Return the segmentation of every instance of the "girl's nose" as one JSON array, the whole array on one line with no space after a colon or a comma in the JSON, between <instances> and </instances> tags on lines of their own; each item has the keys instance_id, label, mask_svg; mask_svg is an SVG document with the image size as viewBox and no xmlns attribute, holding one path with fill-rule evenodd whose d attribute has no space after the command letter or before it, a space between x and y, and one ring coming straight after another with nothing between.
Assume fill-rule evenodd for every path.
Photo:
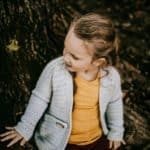
<instances>
[{"instance_id":1,"label":"girl's nose","mask_svg":"<svg viewBox=\"0 0 150 150\"><path fill-rule=\"evenodd\" d=\"M65 53L64 55L64 59L65 63L67 63L69 66L71 63L70 59L69 54Z\"/></svg>"}]
</instances>

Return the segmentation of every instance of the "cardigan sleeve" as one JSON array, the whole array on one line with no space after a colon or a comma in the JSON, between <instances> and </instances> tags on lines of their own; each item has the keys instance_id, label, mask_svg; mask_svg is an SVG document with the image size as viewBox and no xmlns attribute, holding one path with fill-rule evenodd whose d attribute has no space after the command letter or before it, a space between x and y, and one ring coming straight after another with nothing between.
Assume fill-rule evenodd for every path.
<instances>
[{"instance_id":1,"label":"cardigan sleeve","mask_svg":"<svg viewBox=\"0 0 150 150\"><path fill-rule=\"evenodd\" d=\"M112 98L108 105L107 110L107 122L109 131L107 137L110 140L122 140L123 138L124 129L123 124L124 123L123 118L123 109L122 94L120 78L120 76L117 70L113 68L112 70L113 84L114 82L113 86L114 84L112 91Z\"/></svg>"},{"instance_id":2,"label":"cardigan sleeve","mask_svg":"<svg viewBox=\"0 0 150 150\"><path fill-rule=\"evenodd\" d=\"M36 126L36 125L42 116L47 107L49 102L50 102L51 90L51 85L52 71L53 71L51 63L49 63L44 69L40 76L35 88L32 92L30 99L24 114L21 118L20 122L15 126L16 131L22 135L26 140L28 140L32 137L34 130Z\"/></svg>"}]
</instances>

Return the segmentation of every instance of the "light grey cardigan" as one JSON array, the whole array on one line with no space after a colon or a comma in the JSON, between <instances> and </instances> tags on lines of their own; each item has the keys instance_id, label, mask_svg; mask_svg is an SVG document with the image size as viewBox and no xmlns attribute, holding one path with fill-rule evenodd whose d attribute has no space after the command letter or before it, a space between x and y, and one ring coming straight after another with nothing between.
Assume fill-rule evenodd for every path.
<instances>
[{"instance_id":1,"label":"light grey cardigan","mask_svg":"<svg viewBox=\"0 0 150 150\"><path fill-rule=\"evenodd\" d=\"M63 60L63 57L60 57L47 64L40 77L37 83L35 88L32 92L29 102L25 112L20 121L15 128L27 141L32 137L35 129L35 140L39 150L64 150L67 144L68 140L71 130L71 126L72 121L71 117L72 115L73 99L73 80L71 75L65 67ZM122 140L123 136L124 129L123 124L123 114L122 95L120 82L120 78L119 74L114 67L109 67L105 68L109 73L108 75L103 77L100 81L99 98L99 103L100 119L102 126L103 131L107 138L113 140ZM106 71L101 69L100 71L102 75L105 75Z\"/></svg>"}]
</instances>

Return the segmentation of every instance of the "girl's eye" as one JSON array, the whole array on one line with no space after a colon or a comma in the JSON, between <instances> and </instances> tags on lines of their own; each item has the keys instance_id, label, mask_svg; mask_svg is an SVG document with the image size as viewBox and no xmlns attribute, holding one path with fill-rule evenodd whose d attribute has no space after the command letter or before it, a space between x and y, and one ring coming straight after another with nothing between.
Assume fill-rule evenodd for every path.
<instances>
[{"instance_id":1,"label":"girl's eye","mask_svg":"<svg viewBox=\"0 0 150 150\"><path fill-rule=\"evenodd\" d=\"M79 58L73 55L72 54L73 59L78 60L79 60Z\"/></svg>"}]
</instances>

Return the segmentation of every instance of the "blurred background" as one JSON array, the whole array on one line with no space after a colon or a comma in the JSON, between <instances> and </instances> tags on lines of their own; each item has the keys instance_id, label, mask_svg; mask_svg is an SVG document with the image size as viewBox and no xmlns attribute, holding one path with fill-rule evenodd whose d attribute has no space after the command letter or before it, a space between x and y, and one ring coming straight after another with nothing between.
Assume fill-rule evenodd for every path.
<instances>
[{"instance_id":1,"label":"blurred background","mask_svg":"<svg viewBox=\"0 0 150 150\"><path fill-rule=\"evenodd\" d=\"M70 24L75 15L82 14L89 12L98 12L107 13L113 20L117 32L120 38L120 49L117 55L116 67L117 67L121 75L122 81L122 87L124 94L124 99L125 133L124 137L127 143L128 144L122 147L123 150L150 150L150 97L149 99L150 91L149 71L150 41L150 0L67 0L1 0L0 3L0 132L5 131L4 126L14 126L20 118L27 104L32 90L44 66L51 60L61 55L62 54L64 38L68 30ZM11 148L6 148L7 143L1 144L0 142L0 150L32 150L36 149L32 140L23 149L17 144Z\"/></svg>"}]
</instances>

